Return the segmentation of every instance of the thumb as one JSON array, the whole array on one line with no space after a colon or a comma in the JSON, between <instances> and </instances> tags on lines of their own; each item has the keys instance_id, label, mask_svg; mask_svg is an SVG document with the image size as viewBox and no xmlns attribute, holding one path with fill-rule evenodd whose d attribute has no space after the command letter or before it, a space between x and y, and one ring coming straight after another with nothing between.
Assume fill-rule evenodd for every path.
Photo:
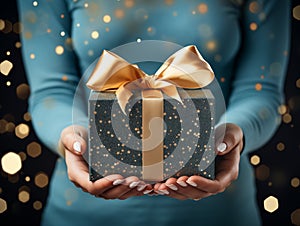
<instances>
[{"instance_id":1,"label":"thumb","mask_svg":"<svg viewBox=\"0 0 300 226\"><path fill-rule=\"evenodd\" d=\"M221 139L217 140L216 146L217 154L220 155L224 155L226 154L236 147L239 146L241 151L243 147L243 134L242 129L238 126L234 124L230 123L228 123L224 126L226 126L224 137Z\"/></svg>"},{"instance_id":2,"label":"thumb","mask_svg":"<svg viewBox=\"0 0 300 226\"><path fill-rule=\"evenodd\" d=\"M62 131L61 136L61 142L64 148L78 155L82 155L86 150L87 146L85 138L86 138L86 130L82 127L76 126L69 126Z\"/></svg>"}]
</instances>

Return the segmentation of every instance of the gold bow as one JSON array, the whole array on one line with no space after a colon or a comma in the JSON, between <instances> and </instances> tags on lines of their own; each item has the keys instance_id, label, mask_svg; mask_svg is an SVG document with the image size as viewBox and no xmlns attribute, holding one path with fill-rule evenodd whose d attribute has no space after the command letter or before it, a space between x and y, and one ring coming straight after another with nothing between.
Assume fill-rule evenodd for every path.
<instances>
[{"instance_id":1,"label":"gold bow","mask_svg":"<svg viewBox=\"0 0 300 226\"><path fill-rule=\"evenodd\" d=\"M214 77L213 71L209 64L205 61L195 46L191 45L183 48L179 50L168 58L152 77L148 75L134 65L129 63L119 56L109 51L104 50L87 83L87 86L91 89L97 91L115 91L117 99L122 110L125 114L125 108L134 90L142 90L153 89L160 90L169 96L181 102L182 102L176 87L179 87L189 89L196 89L205 87L213 81Z\"/></svg>"}]
</instances>

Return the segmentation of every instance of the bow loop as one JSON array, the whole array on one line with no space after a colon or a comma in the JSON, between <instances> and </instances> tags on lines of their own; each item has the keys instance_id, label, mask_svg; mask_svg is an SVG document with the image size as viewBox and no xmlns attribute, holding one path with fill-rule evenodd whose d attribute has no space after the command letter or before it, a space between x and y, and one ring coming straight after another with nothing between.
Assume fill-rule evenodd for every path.
<instances>
[{"instance_id":1,"label":"bow loop","mask_svg":"<svg viewBox=\"0 0 300 226\"><path fill-rule=\"evenodd\" d=\"M191 45L181 49L169 57L152 77L146 74L136 66L129 63L119 56L109 51L104 50L86 85L91 89L97 91L107 91L111 90L116 91L116 94L120 107L125 114L125 108L134 90L140 90L155 89L160 90L166 94L182 103L181 99L177 91L177 87L193 89L203 88L212 82L214 78L214 74L212 69L208 63L203 58L195 46Z\"/></svg>"}]
</instances>

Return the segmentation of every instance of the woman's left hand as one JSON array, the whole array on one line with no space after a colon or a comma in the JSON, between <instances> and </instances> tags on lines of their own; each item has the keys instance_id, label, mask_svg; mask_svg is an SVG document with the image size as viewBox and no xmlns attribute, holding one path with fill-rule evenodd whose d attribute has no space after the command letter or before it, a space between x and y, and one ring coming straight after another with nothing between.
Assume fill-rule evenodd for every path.
<instances>
[{"instance_id":1,"label":"woman's left hand","mask_svg":"<svg viewBox=\"0 0 300 226\"><path fill-rule=\"evenodd\" d=\"M155 184L154 188L154 192L162 195L166 195L170 197L182 200L190 199L197 200L219 193L223 192L233 181L237 179L239 170L240 154L243 148L243 133L240 127L234 124L225 124L226 128L224 138L217 147L216 168L216 175L214 180L207 179L203 177L199 176L183 176L177 179L175 178L169 178L165 183L159 183ZM216 128L216 141L218 142L217 134L221 131L221 126L220 129Z\"/></svg>"}]
</instances>

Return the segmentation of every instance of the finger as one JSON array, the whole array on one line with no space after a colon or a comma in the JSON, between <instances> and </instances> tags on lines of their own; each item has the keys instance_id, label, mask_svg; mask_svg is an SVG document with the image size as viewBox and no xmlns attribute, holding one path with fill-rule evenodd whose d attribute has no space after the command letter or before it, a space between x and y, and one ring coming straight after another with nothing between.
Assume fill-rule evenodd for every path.
<instances>
[{"instance_id":1,"label":"finger","mask_svg":"<svg viewBox=\"0 0 300 226\"><path fill-rule=\"evenodd\" d=\"M183 189L184 188L179 188L179 185L176 183L177 179L175 178L169 178L166 182L162 184L158 187L158 191L159 191L169 196L170 197L180 200L184 200L188 199L188 196L179 193L181 189L182 191Z\"/></svg>"},{"instance_id":2,"label":"finger","mask_svg":"<svg viewBox=\"0 0 300 226\"><path fill-rule=\"evenodd\" d=\"M125 179L121 182L121 181L111 188L102 193L101 196L107 199L114 199L118 198L122 196L128 192L132 190L135 190L136 192L136 187L141 183L139 179L137 177L133 176L132 176Z\"/></svg>"},{"instance_id":3,"label":"finger","mask_svg":"<svg viewBox=\"0 0 300 226\"><path fill-rule=\"evenodd\" d=\"M118 198L121 200L124 200L134 196L140 196L144 195L144 191L149 191L149 194L152 190L152 186L148 184L140 184L142 185L138 185L136 189L132 189Z\"/></svg>"},{"instance_id":4,"label":"finger","mask_svg":"<svg viewBox=\"0 0 300 226\"><path fill-rule=\"evenodd\" d=\"M224 155L231 151L231 150L237 146L242 143L243 139L243 133L241 129L241 128L234 124L228 123L226 126L224 137L220 136L218 136L216 143L216 147L218 155Z\"/></svg>"},{"instance_id":5,"label":"finger","mask_svg":"<svg viewBox=\"0 0 300 226\"><path fill-rule=\"evenodd\" d=\"M67 129L63 130L61 136L61 140L62 144L67 150L79 155L81 155L86 151L87 145L85 139L85 130L80 127L68 127Z\"/></svg>"},{"instance_id":6,"label":"finger","mask_svg":"<svg viewBox=\"0 0 300 226\"><path fill-rule=\"evenodd\" d=\"M122 179L124 178L120 175L111 175L107 178L102 178L94 182L90 181L89 178L89 172L87 164L83 158L82 156L79 156L67 151L66 154L66 163L68 167L68 176L70 180L71 181L75 184L83 189L83 190L88 192L93 195L97 195L109 189L114 186L113 182L118 179Z\"/></svg>"}]
</instances>

